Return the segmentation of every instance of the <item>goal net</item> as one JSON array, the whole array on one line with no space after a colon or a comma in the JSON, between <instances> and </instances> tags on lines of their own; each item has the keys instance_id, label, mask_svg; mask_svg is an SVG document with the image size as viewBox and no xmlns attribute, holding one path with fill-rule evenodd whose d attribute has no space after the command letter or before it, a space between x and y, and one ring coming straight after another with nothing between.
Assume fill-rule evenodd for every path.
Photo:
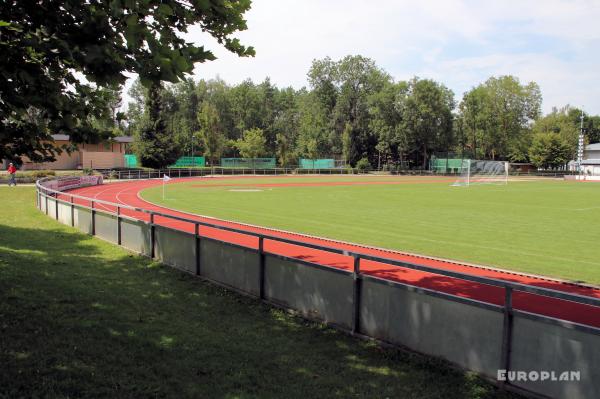
<instances>
[{"instance_id":1,"label":"goal net","mask_svg":"<svg viewBox=\"0 0 600 399\"><path fill-rule=\"evenodd\" d=\"M454 182L453 186L468 186L474 184L508 184L508 162L500 161L478 160L467 160L462 161L459 178Z\"/></svg>"}]
</instances>

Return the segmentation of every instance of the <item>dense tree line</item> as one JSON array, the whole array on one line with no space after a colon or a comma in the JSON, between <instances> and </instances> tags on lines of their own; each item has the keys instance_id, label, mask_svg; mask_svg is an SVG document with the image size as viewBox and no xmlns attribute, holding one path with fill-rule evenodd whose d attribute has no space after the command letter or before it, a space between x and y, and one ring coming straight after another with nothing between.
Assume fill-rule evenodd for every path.
<instances>
[{"instance_id":1,"label":"dense tree line","mask_svg":"<svg viewBox=\"0 0 600 399\"><path fill-rule=\"evenodd\" d=\"M126 132L141 139L137 152L145 152L144 126L155 126L158 137L162 135L171 155L205 155L211 164L216 164L220 157L276 157L279 165L295 165L299 158L336 158L354 167L359 160L367 160L372 167L425 168L432 155L481 159L507 160L513 162L531 162L540 167L559 167L575 157L581 110L567 106L542 117L540 88L533 82L523 84L513 76L492 77L464 94L460 103L455 100L454 93L441 83L428 79L413 78L407 81L396 81L370 59L360 56L349 56L337 61L328 58L314 60L308 74L309 89L278 88L267 79L259 83L248 80L236 85L230 85L220 79L194 81L191 77L176 84L162 86L152 93L138 82L131 87ZM585 115L585 126L590 142L600 141L600 117Z\"/></svg>"},{"instance_id":2,"label":"dense tree line","mask_svg":"<svg viewBox=\"0 0 600 399\"><path fill-rule=\"evenodd\" d=\"M224 2L220 0L172 0L91 2L82 5L80 1L64 0L59 8L53 0L25 1L0 2L0 75L0 158L18 161L23 155L40 162L53 161L58 150L52 143L51 134L67 133L75 145L125 133L138 136L136 150L145 166L165 166L181 155L204 154L214 164L222 156L271 156L283 165L295 164L298 158L341 158L349 164L423 168L434 154L440 155L531 162L542 167L556 167L575 157L580 110L566 106L542 117L540 88L534 82L523 84L511 76L492 77L466 93L459 102L445 85L425 78L397 81L367 57L349 56L337 61L329 58L314 61L308 73L309 88L277 88L268 79L258 84L248 80L233 86L219 79L197 82L189 78L195 63L214 60L212 52L202 46L186 42L179 34L195 24L228 50L240 56L253 56L253 48L244 46L232 35L247 28L244 14L250 7L250 1ZM132 89L127 115L120 114L120 91L128 73L136 73L140 79ZM600 142L600 117L586 115L584 123L588 142Z\"/></svg>"}]
</instances>

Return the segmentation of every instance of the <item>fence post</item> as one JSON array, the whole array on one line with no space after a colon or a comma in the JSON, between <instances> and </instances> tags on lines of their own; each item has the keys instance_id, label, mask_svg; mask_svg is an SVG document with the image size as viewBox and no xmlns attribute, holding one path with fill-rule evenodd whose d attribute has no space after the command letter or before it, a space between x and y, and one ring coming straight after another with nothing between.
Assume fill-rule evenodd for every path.
<instances>
[{"instance_id":1,"label":"fence post","mask_svg":"<svg viewBox=\"0 0 600 399\"><path fill-rule=\"evenodd\" d=\"M74 197L72 196L70 197L71 207L71 226L73 227L75 226L74 219Z\"/></svg>"},{"instance_id":2,"label":"fence post","mask_svg":"<svg viewBox=\"0 0 600 399\"><path fill-rule=\"evenodd\" d=\"M154 259L155 255L155 231L154 218L154 214L152 211L150 214L150 219L151 247L151 259Z\"/></svg>"},{"instance_id":3,"label":"fence post","mask_svg":"<svg viewBox=\"0 0 600 399\"><path fill-rule=\"evenodd\" d=\"M91 204L91 210L92 228L92 235L95 235L95 230L96 232L95 225L95 215L96 213L94 205L94 201L92 199Z\"/></svg>"},{"instance_id":4,"label":"fence post","mask_svg":"<svg viewBox=\"0 0 600 399\"><path fill-rule=\"evenodd\" d=\"M264 299L265 297L264 287L265 267L264 242L264 238L261 234L259 237L258 252L259 250L259 295L260 299Z\"/></svg>"},{"instance_id":5,"label":"fence post","mask_svg":"<svg viewBox=\"0 0 600 399\"><path fill-rule=\"evenodd\" d=\"M48 214L48 195L49 194L45 193L45 212L47 216Z\"/></svg>"},{"instance_id":6,"label":"fence post","mask_svg":"<svg viewBox=\"0 0 600 399\"><path fill-rule=\"evenodd\" d=\"M195 259L196 275L200 275L200 260L201 252L200 254L201 247L199 227L199 223L195 223Z\"/></svg>"},{"instance_id":7,"label":"fence post","mask_svg":"<svg viewBox=\"0 0 600 399\"><path fill-rule=\"evenodd\" d=\"M59 195L57 194L56 193L55 200L55 218L58 222L59 216L59 201L58 203L59 197L58 199Z\"/></svg>"},{"instance_id":8,"label":"fence post","mask_svg":"<svg viewBox=\"0 0 600 399\"><path fill-rule=\"evenodd\" d=\"M121 221L121 217L120 206L117 206L116 212L117 220L117 241L118 245L121 245L122 241L122 236Z\"/></svg>"},{"instance_id":9,"label":"fence post","mask_svg":"<svg viewBox=\"0 0 600 399\"><path fill-rule=\"evenodd\" d=\"M513 316L512 297L513 289L510 287L505 287L504 319L503 324L503 330L502 349L501 353L502 357L501 364L501 369L508 371L510 367L512 340L513 320Z\"/></svg>"},{"instance_id":10,"label":"fence post","mask_svg":"<svg viewBox=\"0 0 600 399\"><path fill-rule=\"evenodd\" d=\"M361 259L359 255L354 255L353 274L353 304L352 327L352 333L354 334L359 333L360 315L360 301L361 289L360 266L360 261Z\"/></svg>"}]
</instances>

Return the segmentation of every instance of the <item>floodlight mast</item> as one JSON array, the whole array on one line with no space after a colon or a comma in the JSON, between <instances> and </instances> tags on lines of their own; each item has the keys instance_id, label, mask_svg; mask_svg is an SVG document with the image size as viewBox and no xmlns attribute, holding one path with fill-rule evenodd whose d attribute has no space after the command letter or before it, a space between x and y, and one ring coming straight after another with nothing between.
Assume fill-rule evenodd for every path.
<instances>
[{"instance_id":1,"label":"floodlight mast","mask_svg":"<svg viewBox=\"0 0 600 399\"><path fill-rule=\"evenodd\" d=\"M580 119L580 132L578 141L577 162L577 170L579 178L580 179L581 179L582 171L582 164L584 152L584 131L583 127L584 115L583 109L581 112Z\"/></svg>"}]
</instances>

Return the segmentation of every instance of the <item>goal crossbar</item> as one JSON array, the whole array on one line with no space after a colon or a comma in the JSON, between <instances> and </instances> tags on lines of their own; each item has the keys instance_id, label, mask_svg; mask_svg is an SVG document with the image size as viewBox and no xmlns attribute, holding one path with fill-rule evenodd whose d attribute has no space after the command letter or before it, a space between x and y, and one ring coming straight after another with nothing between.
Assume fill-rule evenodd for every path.
<instances>
[{"instance_id":1,"label":"goal crossbar","mask_svg":"<svg viewBox=\"0 0 600 399\"><path fill-rule=\"evenodd\" d=\"M453 186L469 186L475 184L508 184L508 162L503 161L477 160L465 159L462 162L459 178L454 182Z\"/></svg>"}]
</instances>

